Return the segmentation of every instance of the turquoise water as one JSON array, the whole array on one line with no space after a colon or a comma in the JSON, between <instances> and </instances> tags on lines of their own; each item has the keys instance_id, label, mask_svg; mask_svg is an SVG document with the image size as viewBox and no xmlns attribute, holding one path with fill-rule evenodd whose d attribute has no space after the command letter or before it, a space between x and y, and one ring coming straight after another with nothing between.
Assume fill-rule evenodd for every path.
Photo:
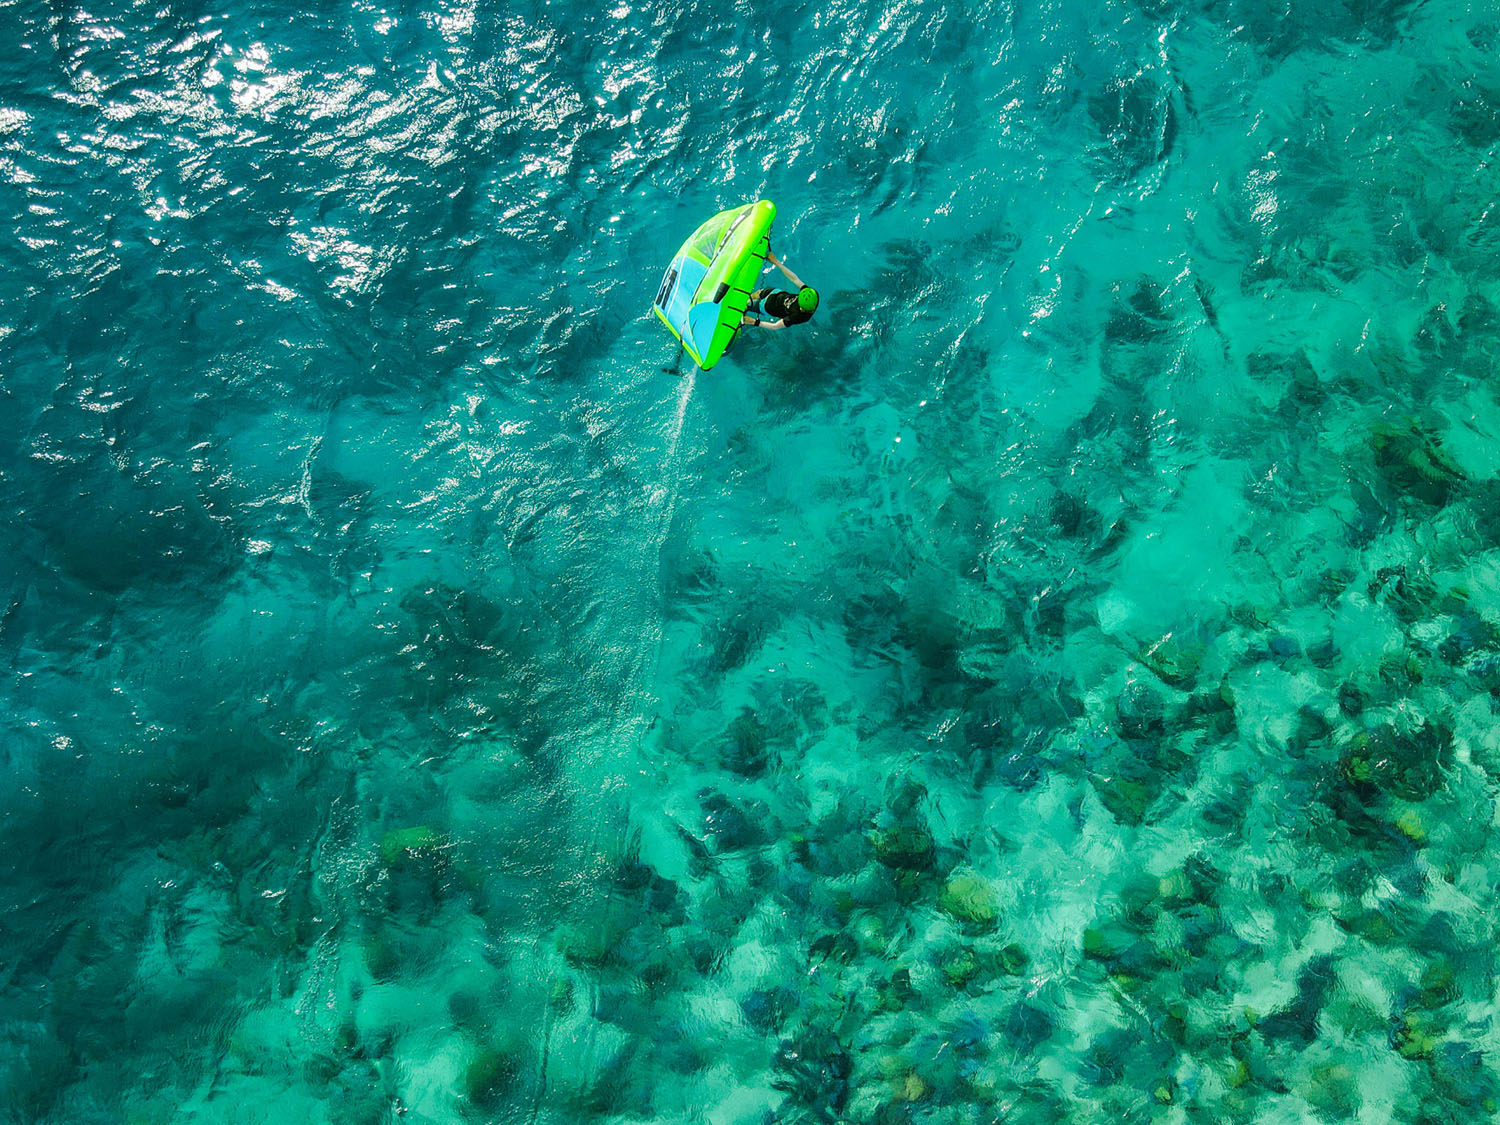
<instances>
[{"instance_id":1,"label":"turquoise water","mask_svg":"<svg viewBox=\"0 0 1500 1125\"><path fill-rule=\"evenodd\" d=\"M4 787L0 792L0 1121L129 1122L1476 1122L1495 1113L1500 651L1500 211L1500 11L1462 3L946 4L548 4L0 4L0 439ZM812 325L745 337L713 372L672 376L672 341L647 311L666 261L706 213L764 195L780 206L772 245L825 299Z\"/></svg>"}]
</instances>

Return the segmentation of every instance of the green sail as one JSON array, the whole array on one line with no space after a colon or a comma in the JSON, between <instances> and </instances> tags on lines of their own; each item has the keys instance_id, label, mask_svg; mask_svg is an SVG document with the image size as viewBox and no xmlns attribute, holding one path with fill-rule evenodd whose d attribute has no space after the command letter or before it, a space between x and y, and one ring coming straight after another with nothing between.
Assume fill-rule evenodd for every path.
<instances>
[{"instance_id":1,"label":"green sail","mask_svg":"<svg viewBox=\"0 0 1500 1125\"><path fill-rule=\"evenodd\" d=\"M766 199L721 212L706 221L685 242L667 270L652 307L700 368L707 370L717 362L735 338L757 278L769 252L769 231L776 214L775 205Z\"/></svg>"}]
</instances>

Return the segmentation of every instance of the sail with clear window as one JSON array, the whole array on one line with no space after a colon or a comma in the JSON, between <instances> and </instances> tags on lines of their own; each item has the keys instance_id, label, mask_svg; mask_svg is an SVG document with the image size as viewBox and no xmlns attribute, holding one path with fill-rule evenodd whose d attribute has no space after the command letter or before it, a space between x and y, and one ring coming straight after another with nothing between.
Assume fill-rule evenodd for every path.
<instances>
[{"instance_id":1,"label":"sail with clear window","mask_svg":"<svg viewBox=\"0 0 1500 1125\"><path fill-rule=\"evenodd\" d=\"M776 216L776 206L766 199L721 212L704 222L683 245L666 271L652 308L700 368L707 370L717 363L737 335L755 282L768 256L770 228Z\"/></svg>"}]
</instances>

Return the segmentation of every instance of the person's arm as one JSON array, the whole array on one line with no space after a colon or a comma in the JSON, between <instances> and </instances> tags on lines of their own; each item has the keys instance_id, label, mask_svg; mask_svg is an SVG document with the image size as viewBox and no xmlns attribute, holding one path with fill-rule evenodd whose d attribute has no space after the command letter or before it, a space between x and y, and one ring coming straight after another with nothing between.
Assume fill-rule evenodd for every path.
<instances>
[{"instance_id":1,"label":"person's arm","mask_svg":"<svg viewBox=\"0 0 1500 1125\"><path fill-rule=\"evenodd\" d=\"M804 283L768 248L768 260L780 270L799 290L804 287Z\"/></svg>"},{"instance_id":2,"label":"person's arm","mask_svg":"<svg viewBox=\"0 0 1500 1125\"><path fill-rule=\"evenodd\" d=\"M756 326L771 330L778 330L786 327L784 319L770 320L753 317L747 314L741 320L741 327L750 326Z\"/></svg>"}]
</instances>

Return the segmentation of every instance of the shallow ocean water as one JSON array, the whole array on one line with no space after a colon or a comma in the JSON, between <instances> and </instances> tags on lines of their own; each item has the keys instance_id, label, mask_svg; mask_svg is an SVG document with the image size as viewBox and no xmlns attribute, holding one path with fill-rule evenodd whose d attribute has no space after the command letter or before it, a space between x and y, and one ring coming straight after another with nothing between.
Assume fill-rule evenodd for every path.
<instances>
[{"instance_id":1,"label":"shallow ocean water","mask_svg":"<svg viewBox=\"0 0 1500 1125\"><path fill-rule=\"evenodd\" d=\"M1444 3L705 4L172 5L7 3L0 82L0 475L11 515L0 526L4 787L0 791L0 1120L23 1122L1477 1122L1497 1112L1495 703L1500 694L1499 220L1500 13ZM825 299L811 326L744 338L713 372L673 375L674 349L647 306L675 246L707 212L763 195L780 206L772 245Z\"/></svg>"}]
</instances>

